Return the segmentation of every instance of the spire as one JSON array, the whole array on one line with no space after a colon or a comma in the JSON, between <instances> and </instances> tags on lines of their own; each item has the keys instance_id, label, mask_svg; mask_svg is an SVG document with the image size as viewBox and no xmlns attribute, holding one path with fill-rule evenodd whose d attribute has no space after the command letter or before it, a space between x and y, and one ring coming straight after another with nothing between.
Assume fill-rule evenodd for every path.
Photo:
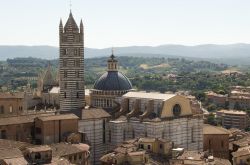
<instances>
[{"instance_id":1,"label":"spire","mask_svg":"<svg viewBox=\"0 0 250 165\"><path fill-rule=\"evenodd\" d=\"M80 33L83 33L83 23L81 18L80 25Z\"/></svg>"},{"instance_id":2,"label":"spire","mask_svg":"<svg viewBox=\"0 0 250 165\"><path fill-rule=\"evenodd\" d=\"M71 31L75 32L79 32L78 26L77 25L75 21L72 13L70 9L70 12L69 17L66 23L64 28L65 32Z\"/></svg>"},{"instance_id":3,"label":"spire","mask_svg":"<svg viewBox=\"0 0 250 165\"><path fill-rule=\"evenodd\" d=\"M59 32L62 33L63 33L63 26L62 19L60 19L59 28Z\"/></svg>"}]
</instances>

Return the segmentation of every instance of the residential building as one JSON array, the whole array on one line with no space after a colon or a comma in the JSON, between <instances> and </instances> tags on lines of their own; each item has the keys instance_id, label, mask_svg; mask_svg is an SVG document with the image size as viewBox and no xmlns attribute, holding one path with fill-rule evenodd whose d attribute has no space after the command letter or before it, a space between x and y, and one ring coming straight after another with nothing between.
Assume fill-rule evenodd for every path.
<instances>
[{"instance_id":1,"label":"residential building","mask_svg":"<svg viewBox=\"0 0 250 165\"><path fill-rule=\"evenodd\" d=\"M226 95L218 94L212 91L208 91L207 93L206 91L206 96L208 101L218 106L224 107L225 106L228 99L228 95Z\"/></svg>"},{"instance_id":2,"label":"residential building","mask_svg":"<svg viewBox=\"0 0 250 165\"><path fill-rule=\"evenodd\" d=\"M9 116L13 116L18 115L24 112L25 111L24 106L24 93L18 92L20 93L11 93L3 92L5 93L0 93L0 117Z\"/></svg>"},{"instance_id":3,"label":"residential building","mask_svg":"<svg viewBox=\"0 0 250 165\"><path fill-rule=\"evenodd\" d=\"M250 164L250 146L245 146L247 147L242 147L240 148L236 151L232 153L233 158L232 159L233 165L245 165Z\"/></svg>"},{"instance_id":4,"label":"residential building","mask_svg":"<svg viewBox=\"0 0 250 165\"><path fill-rule=\"evenodd\" d=\"M249 118L247 113L243 111L231 110L223 110L223 109L221 110L216 112L217 117L218 119L221 123L223 127L228 128L237 128L242 130L246 129L249 125Z\"/></svg>"},{"instance_id":5,"label":"residential building","mask_svg":"<svg viewBox=\"0 0 250 165\"><path fill-rule=\"evenodd\" d=\"M176 157L174 157L171 159L169 164L172 165L231 165L230 161L229 160L215 157L204 152L190 151L180 150Z\"/></svg>"},{"instance_id":6,"label":"residential building","mask_svg":"<svg viewBox=\"0 0 250 165\"><path fill-rule=\"evenodd\" d=\"M155 161L153 162L164 163L160 161L162 160L167 160L163 158L165 158L170 155L171 155L171 150L173 146L172 142L165 139L151 138L140 138L136 139L132 139L124 142L118 146L109 153L102 156L100 160L102 165L121 164L151 164L150 162Z\"/></svg>"}]
</instances>

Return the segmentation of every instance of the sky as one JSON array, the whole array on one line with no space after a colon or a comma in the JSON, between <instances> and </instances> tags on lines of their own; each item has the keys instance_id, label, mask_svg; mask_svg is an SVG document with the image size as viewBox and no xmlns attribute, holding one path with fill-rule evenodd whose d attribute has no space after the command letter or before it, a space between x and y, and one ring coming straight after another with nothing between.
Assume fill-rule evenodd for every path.
<instances>
[{"instance_id":1,"label":"sky","mask_svg":"<svg viewBox=\"0 0 250 165\"><path fill-rule=\"evenodd\" d=\"M80 19L83 18L85 37L85 47L100 48L126 46L154 46L168 44L199 45L200 44L221 44L244 43L250 43L250 0L71 0L72 7L71 7L73 15L77 23L80 23ZM0 29L0 45L43 45L58 46L58 29L60 17L65 24L68 17L70 9L70 0L1 0L0 5L0 18L1 22Z\"/></svg>"}]
</instances>

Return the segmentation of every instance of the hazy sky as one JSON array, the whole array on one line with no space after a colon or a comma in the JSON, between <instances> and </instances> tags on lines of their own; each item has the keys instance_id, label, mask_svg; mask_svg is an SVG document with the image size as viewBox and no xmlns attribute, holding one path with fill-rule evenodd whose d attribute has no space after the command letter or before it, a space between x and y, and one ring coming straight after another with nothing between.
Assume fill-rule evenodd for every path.
<instances>
[{"instance_id":1,"label":"hazy sky","mask_svg":"<svg viewBox=\"0 0 250 165\"><path fill-rule=\"evenodd\" d=\"M216 44L241 43L250 43L250 0L72 0L72 12L75 19L79 24L82 17L85 29L85 47L101 48L115 46L148 45L154 46L164 44L181 44L190 45L215 43ZM68 17L70 0L1 0L0 5L0 18L1 22L0 29L0 45L47 45L58 46L58 27L60 18L62 18L64 24Z\"/></svg>"}]
</instances>

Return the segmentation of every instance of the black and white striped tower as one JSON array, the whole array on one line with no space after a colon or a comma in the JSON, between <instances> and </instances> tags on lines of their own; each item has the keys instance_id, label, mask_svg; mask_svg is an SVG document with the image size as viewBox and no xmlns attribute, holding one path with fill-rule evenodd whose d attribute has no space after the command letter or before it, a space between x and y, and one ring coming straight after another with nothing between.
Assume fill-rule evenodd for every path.
<instances>
[{"instance_id":1,"label":"black and white striped tower","mask_svg":"<svg viewBox=\"0 0 250 165\"><path fill-rule=\"evenodd\" d=\"M61 113L70 112L77 114L80 114L81 110L85 106L84 73L84 32L82 20L81 19L80 26L80 31L75 21L70 10L69 17L64 27L62 21L60 20L59 30L59 34L60 40L59 39L60 49L60 57L59 61L60 77L60 107Z\"/></svg>"}]
</instances>

